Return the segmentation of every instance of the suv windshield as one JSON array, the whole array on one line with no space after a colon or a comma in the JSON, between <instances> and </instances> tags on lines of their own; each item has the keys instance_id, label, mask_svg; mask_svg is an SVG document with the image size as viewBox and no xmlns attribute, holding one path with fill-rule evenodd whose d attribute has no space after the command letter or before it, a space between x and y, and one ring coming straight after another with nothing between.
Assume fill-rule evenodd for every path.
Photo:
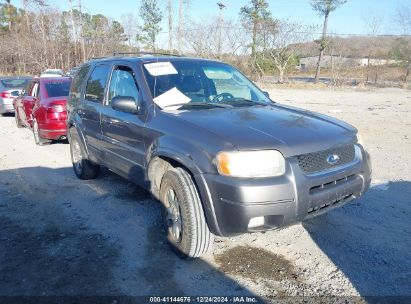
<instances>
[{"instance_id":1,"label":"suv windshield","mask_svg":"<svg viewBox=\"0 0 411 304\"><path fill-rule=\"evenodd\" d=\"M186 108L192 106L197 109L208 106L230 105L231 107L242 106L258 105L271 103L272 101L241 73L231 66L221 63L202 61L184 61L176 60L169 62L164 61L144 64L144 71L147 82L154 100L156 104L165 109L169 107L177 106Z\"/></svg>"}]
</instances>

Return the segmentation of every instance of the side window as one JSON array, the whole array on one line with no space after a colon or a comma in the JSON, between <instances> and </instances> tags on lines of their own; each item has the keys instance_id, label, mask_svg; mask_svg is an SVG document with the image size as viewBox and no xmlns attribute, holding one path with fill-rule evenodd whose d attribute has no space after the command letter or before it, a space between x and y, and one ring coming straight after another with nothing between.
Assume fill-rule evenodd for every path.
<instances>
[{"instance_id":1,"label":"side window","mask_svg":"<svg viewBox=\"0 0 411 304\"><path fill-rule=\"evenodd\" d=\"M80 98L80 96L81 86L85 79L89 71L90 67L89 65L83 65L78 71L74 77L70 90L70 93L76 98Z\"/></svg>"},{"instance_id":2,"label":"side window","mask_svg":"<svg viewBox=\"0 0 411 304\"><path fill-rule=\"evenodd\" d=\"M102 102L104 98L104 90L108 76L110 68L108 65L97 65L94 69L87 81L85 99L90 101L97 102Z\"/></svg>"},{"instance_id":3,"label":"side window","mask_svg":"<svg viewBox=\"0 0 411 304\"><path fill-rule=\"evenodd\" d=\"M137 85L135 81L134 74L130 67L122 66L117 66L113 71L110 83L108 102L108 104L111 104L111 100L115 97L119 96L123 96L132 97L137 101L139 93Z\"/></svg>"}]
</instances>

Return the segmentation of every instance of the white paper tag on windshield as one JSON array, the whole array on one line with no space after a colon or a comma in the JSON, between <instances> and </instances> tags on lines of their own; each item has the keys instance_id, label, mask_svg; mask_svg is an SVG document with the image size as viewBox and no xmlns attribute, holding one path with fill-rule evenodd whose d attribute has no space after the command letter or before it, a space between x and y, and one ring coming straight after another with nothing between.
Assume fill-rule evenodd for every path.
<instances>
[{"instance_id":1,"label":"white paper tag on windshield","mask_svg":"<svg viewBox=\"0 0 411 304\"><path fill-rule=\"evenodd\" d=\"M154 63L146 64L144 65L148 72L153 76L169 75L174 74L178 74L177 70L174 67L171 63L172 62L158 62Z\"/></svg>"},{"instance_id":2,"label":"white paper tag on windshield","mask_svg":"<svg viewBox=\"0 0 411 304\"><path fill-rule=\"evenodd\" d=\"M153 99L156 104L163 109L168 110L174 110L191 101L191 99L178 90L175 86L174 88L171 89Z\"/></svg>"}]
</instances>

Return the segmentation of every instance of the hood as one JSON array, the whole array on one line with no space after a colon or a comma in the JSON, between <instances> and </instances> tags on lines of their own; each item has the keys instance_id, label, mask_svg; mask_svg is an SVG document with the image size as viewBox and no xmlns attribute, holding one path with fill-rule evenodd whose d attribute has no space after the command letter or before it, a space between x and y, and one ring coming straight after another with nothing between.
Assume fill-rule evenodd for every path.
<instances>
[{"instance_id":1,"label":"hood","mask_svg":"<svg viewBox=\"0 0 411 304\"><path fill-rule=\"evenodd\" d=\"M355 141L356 129L341 121L324 115L276 104L272 106L259 106L224 109L218 108L206 110L195 110L175 112L176 116L185 121L212 132L231 144L239 150L277 149L286 157L323 150Z\"/></svg>"}]
</instances>

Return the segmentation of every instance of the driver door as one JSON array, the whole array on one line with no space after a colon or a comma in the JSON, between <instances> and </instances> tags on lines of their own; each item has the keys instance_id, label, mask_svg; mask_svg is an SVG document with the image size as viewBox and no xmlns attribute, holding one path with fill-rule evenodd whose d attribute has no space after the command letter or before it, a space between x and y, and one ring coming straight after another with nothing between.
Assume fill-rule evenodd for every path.
<instances>
[{"instance_id":1,"label":"driver door","mask_svg":"<svg viewBox=\"0 0 411 304\"><path fill-rule=\"evenodd\" d=\"M131 67L124 65L117 65L113 68L108 89L106 101L102 110L101 115L102 145L104 153L104 159L110 169L140 185L144 186L145 148L143 139L145 122L143 113L132 114L114 110L111 105L111 100L116 97L133 97L137 103L141 99L138 86Z\"/></svg>"}]
</instances>

